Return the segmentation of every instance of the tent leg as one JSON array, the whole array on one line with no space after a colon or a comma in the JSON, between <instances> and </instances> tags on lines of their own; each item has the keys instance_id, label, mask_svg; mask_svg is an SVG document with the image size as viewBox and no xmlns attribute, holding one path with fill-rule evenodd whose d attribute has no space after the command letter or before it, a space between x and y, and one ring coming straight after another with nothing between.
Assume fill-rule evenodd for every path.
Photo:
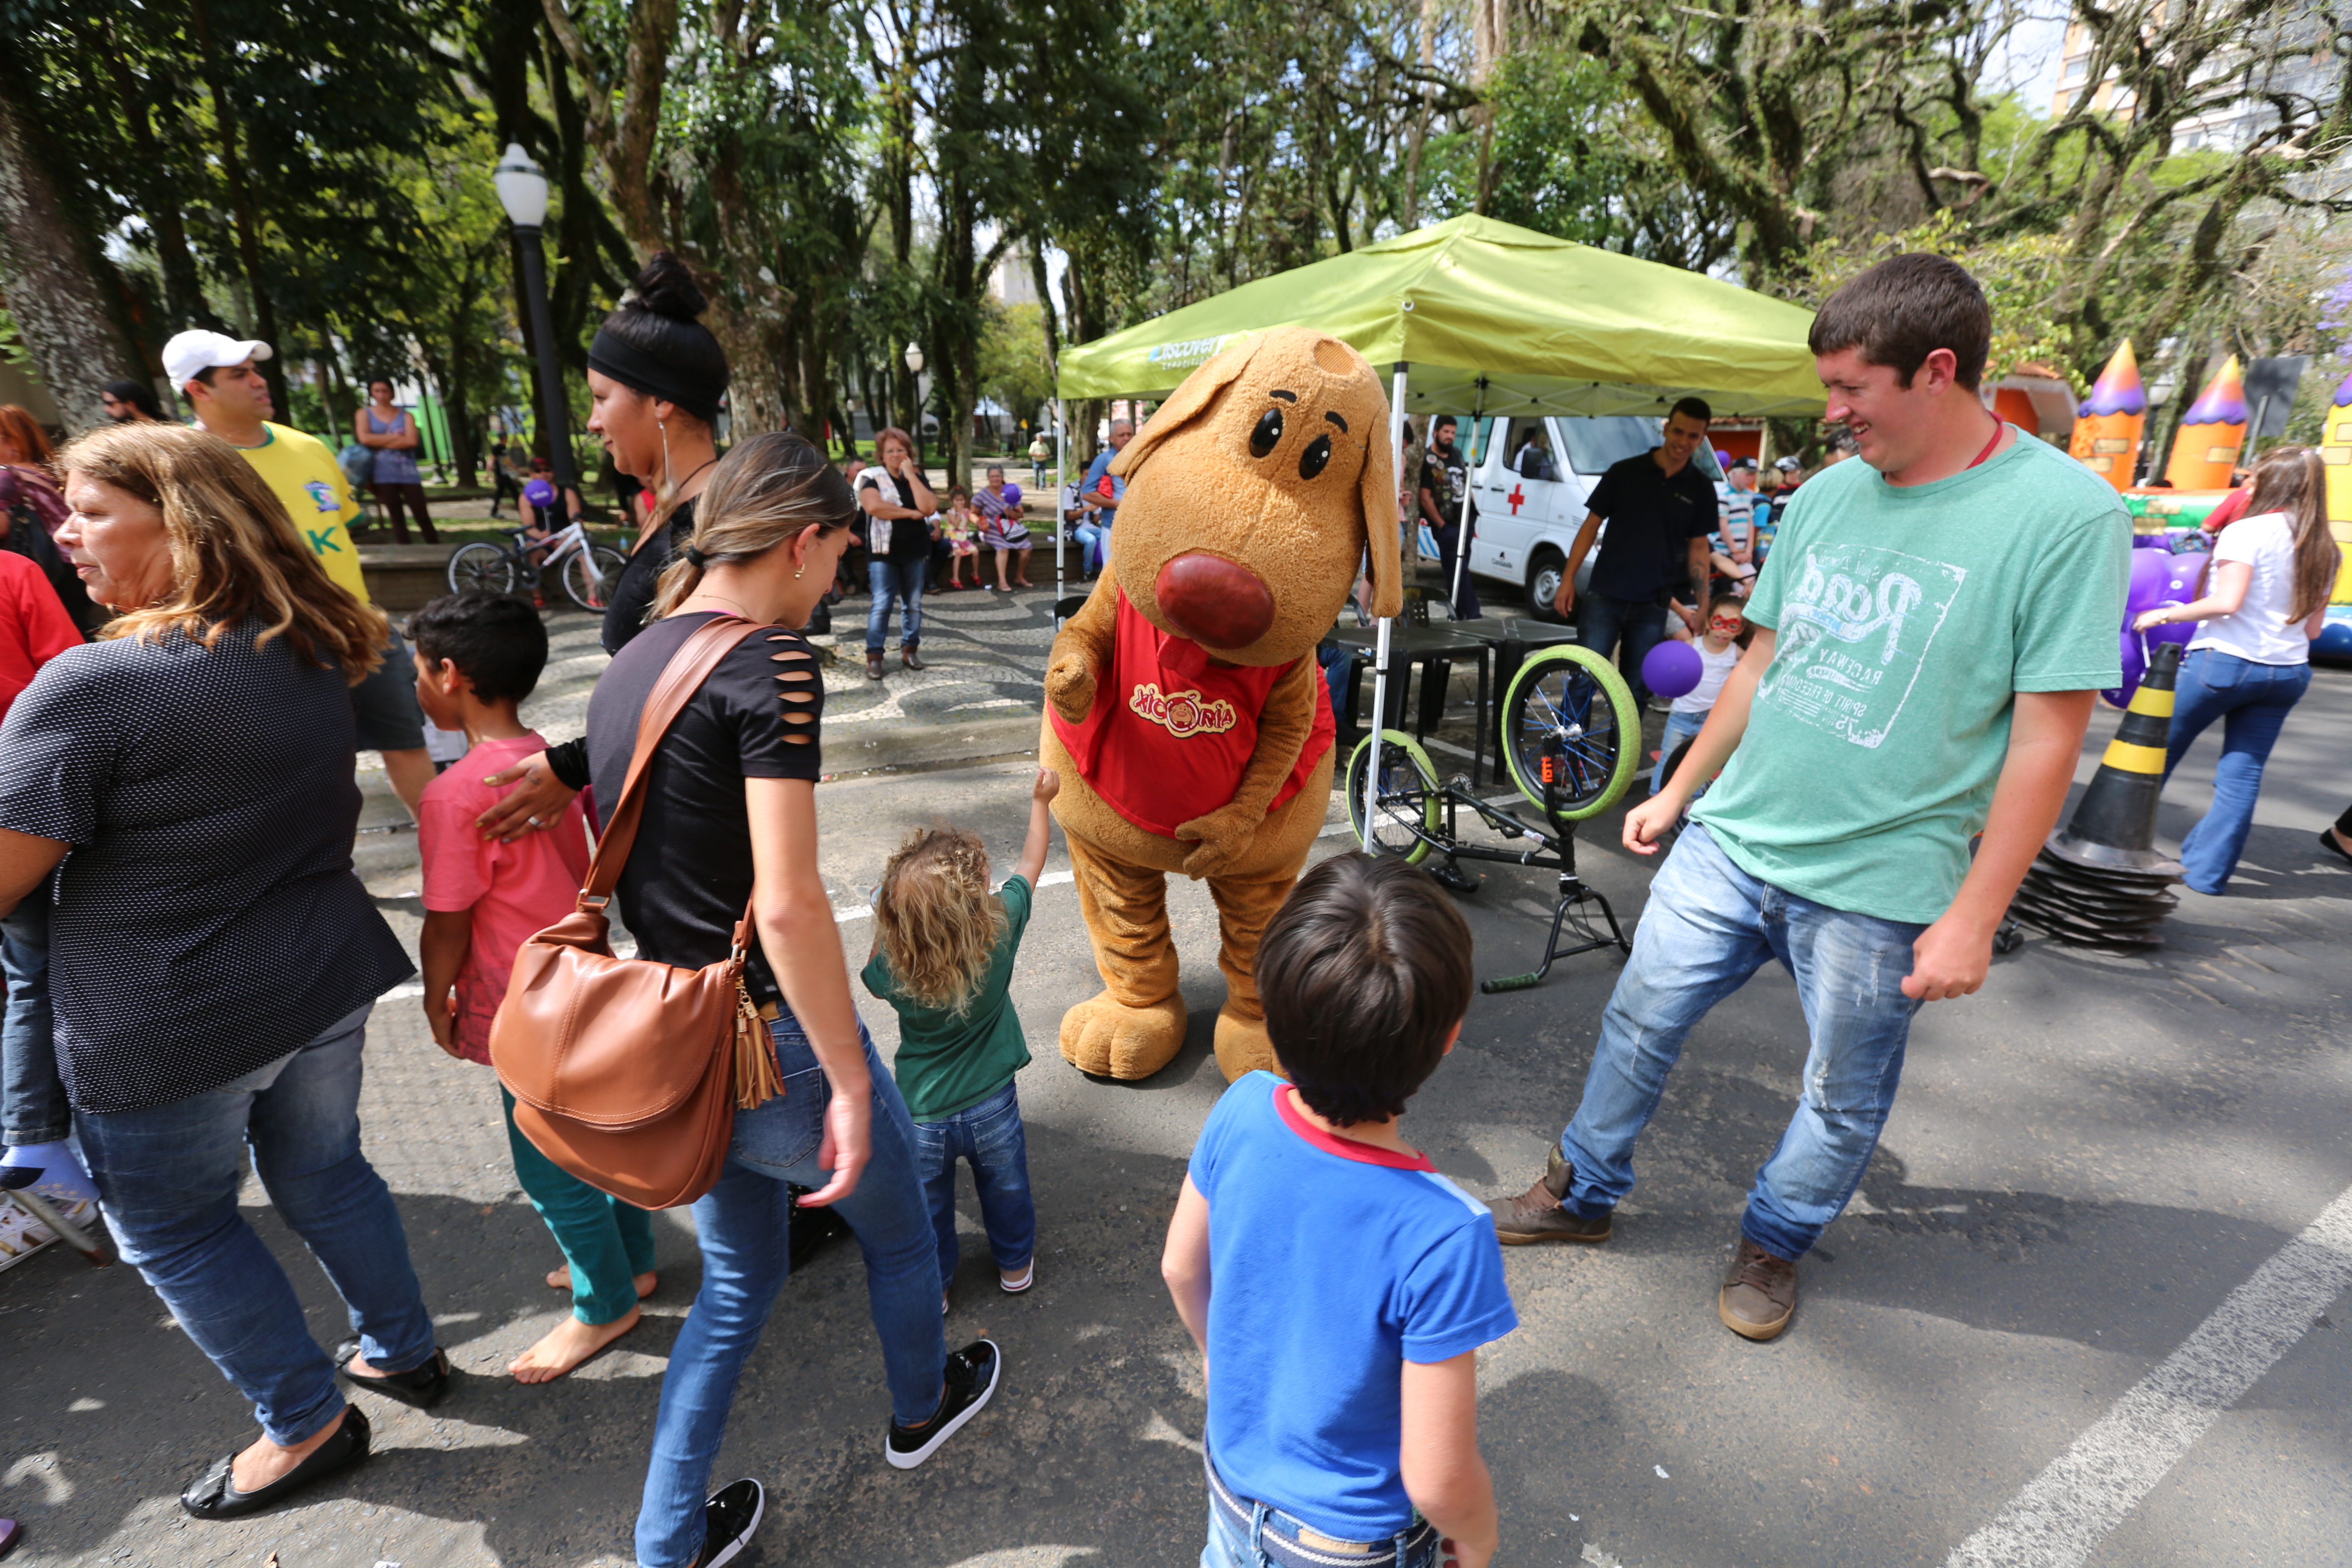
<instances>
[{"instance_id":1,"label":"tent leg","mask_svg":"<svg viewBox=\"0 0 2352 1568\"><path fill-rule=\"evenodd\" d=\"M1448 613L1453 616L1459 602L1470 542L1469 536L1473 490L1475 487L1475 469L1466 468L1457 522L1454 570L1449 591ZM1479 434L1479 422L1483 416L1483 401L1486 384L1483 375L1479 380L1471 421L1471 441L1475 447Z\"/></svg>"},{"instance_id":2,"label":"tent leg","mask_svg":"<svg viewBox=\"0 0 2352 1568\"><path fill-rule=\"evenodd\" d=\"M1067 523L1063 515L1061 498L1066 486L1067 434L1063 399L1057 397L1054 403L1056 478L1053 516L1055 538L1055 604L1059 605L1065 592L1064 578L1064 536Z\"/></svg>"},{"instance_id":3,"label":"tent leg","mask_svg":"<svg viewBox=\"0 0 2352 1568\"><path fill-rule=\"evenodd\" d=\"M1370 730L1370 746L1362 818L1363 827L1360 847L1366 854L1373 853L1373 838L1385 718L1385 689L1389 679L1392 617L1382 616L1378 622L1375 654L1374 703Z\"/></svg>"}]
</instances>

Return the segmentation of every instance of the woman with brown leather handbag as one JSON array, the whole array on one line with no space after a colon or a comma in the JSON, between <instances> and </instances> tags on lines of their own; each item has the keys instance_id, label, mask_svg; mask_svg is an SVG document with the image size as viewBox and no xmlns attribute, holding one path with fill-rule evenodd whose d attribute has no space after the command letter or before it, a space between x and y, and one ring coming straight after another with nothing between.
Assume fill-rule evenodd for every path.
<instances>
[{"instance_id":1,"label":"woman with brown leather handbag","mask_svg":"<svg viewBox=\"0 0 2352 1568\"><path fill-rule=\"evenodd\" d=\"M772 1040L782 1092L735 1113L727 1160L716 1184L692 1205L704 1266L700 1292L669 1357L635 1544L643 1568L709 1568L734 1556L756 1528L765 1502L759 1482L747 1479L704 1497L738 1378L788 1273L789 1182L817 1188L803 1204L834 1206L861 1247L893 1405L885 1456L899 1468L920 1463L990 1399L1001 1367L996 1347L984 1340L950 1355L942 1334L935 1240L917 1173L913 1123L856 1016L817 852L815 800L823 689L814 652L798 634L829 585L856 507L845 480L804 438L781 432L742 441L711 472L688 549L662 575L655 622L616 656L592 696L587 731L599 809L617 810L635 753L640 717L673 659L704 626L732 617L760 625L724 657L668 726L646 764L641 816L615 891L641 957L690 970L727 961L748 904L756 940L747 944L741 979Z\"/></svg>"}]
</instances>

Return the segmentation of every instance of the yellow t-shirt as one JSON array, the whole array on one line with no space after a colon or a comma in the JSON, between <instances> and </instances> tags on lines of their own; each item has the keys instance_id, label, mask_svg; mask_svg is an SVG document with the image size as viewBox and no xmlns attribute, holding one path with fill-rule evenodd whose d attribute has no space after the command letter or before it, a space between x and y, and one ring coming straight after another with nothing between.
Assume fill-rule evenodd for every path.
<instances>
[{"instance_id":1,"label":"yellow t-shirt","mask_svg":"<svg viewBox=\"0 0 2352 1568\"><path fill-rule=\"evenodd\" d=\"M267 421L262 426L268 438L260 447L237 448L284 505L296 529L331 579L356 595L363 605L371 603L354 543L346 526L361 511L333 456L325 445L309 434Z\"/></svg>"}]
</instances>

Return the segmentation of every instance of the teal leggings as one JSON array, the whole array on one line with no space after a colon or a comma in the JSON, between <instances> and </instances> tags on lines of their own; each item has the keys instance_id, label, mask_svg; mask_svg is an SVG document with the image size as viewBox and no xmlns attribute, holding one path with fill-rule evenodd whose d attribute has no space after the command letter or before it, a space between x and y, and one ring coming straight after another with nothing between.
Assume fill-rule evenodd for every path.
<instances>
[{"instance_id":1,"label":"teal leggings","mask_svg":"<svg viewBox=\"0 0 2352 1568\"><path fill-rule=\"evenodd\" d=\"M574 1317L591 1326L616 1321L639 1304L634 1277L655 1269L654 1235L649 1212L599 1191L551 1162L515 1126L513 1096L500 1087L514 1168L522 1188L561 1247L572 1272Z\"/></svg>"}]
</instances>

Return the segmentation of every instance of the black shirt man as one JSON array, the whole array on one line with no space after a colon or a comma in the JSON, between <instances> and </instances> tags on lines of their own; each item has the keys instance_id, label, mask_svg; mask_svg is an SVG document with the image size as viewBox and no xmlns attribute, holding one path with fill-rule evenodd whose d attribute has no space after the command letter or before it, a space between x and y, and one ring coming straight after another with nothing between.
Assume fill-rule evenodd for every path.
<instances>
[{"instance_id":1,"label":"black shirt man","mask_svg":"<svg viewBox=\"0 0 2352 1568\"><path fill-rule=\"evenodd\" d=\"M1612 465L1594 489L1553 605L1563 617L1577 608L1576 577L1605 519L1609 525L1579 620L1581 644L1608 657L1613 654L1638 701L1646 694L1640 672L1643 658L1664 636L1668 598L1679 595L1696 605L1696 625L1704 625L1708 607L1708 537L1717 524L1717 503L1712 480L1691 459L1706 439L1711 411L1703 400L1686 396L1673 406L1658 447Z\"/></svg>"}]
</instances>

